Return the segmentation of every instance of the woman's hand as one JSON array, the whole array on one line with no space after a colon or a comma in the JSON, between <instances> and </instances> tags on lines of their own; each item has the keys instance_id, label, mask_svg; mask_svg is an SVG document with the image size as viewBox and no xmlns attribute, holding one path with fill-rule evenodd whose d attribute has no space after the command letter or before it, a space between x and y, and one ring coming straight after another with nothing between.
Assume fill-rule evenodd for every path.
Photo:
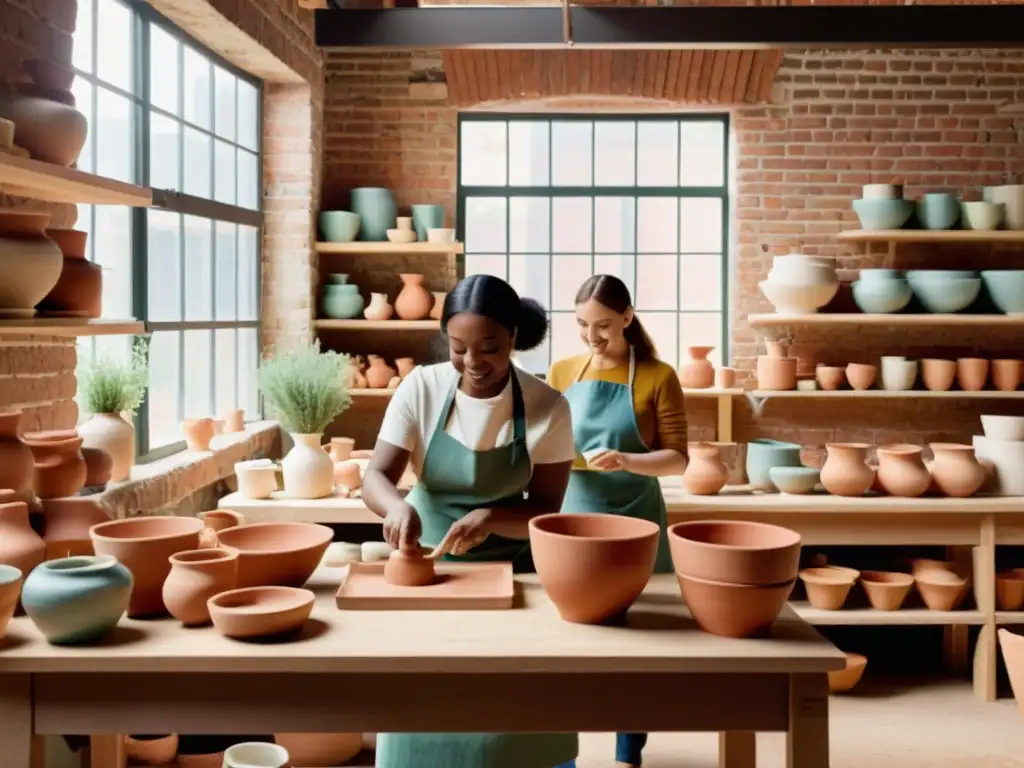
<instances>
[{"instance_id":1,"label":"woman's hand","mask_svg":"<svg viewBox=\"0 0 1024 768\"><path fill-rule=\"evenodd\" d=\"M419 550L419 542L422 532L422 524L416 509L408 503L402 501L390 508L383 521L383 533L384 539L393 549L402 550Z\"/></svg>"},{"instance_id":2,"label":"woman's hand","mask_svg":"<svg viewBox=\"0 0 1024 768\"><path fill-rule=\"evenodd\" d=\"M490 535L489 522L492 512L489 508L479 508L471 511L452 524L444 538L431 554L436 557L444 554L463 555L480 545Z\"/></svg>"},{"instance_id":3,"label":"woman's hand","mask_svg":"<svg viewBox=\"0 0 1024 768\"><path fill-rule=\"evenodd\" d=\"M589 466L602 471L632 471L634 464L634 454L626 453L614 450L608 450L591 459L588 463Z\"/></svg>"}]
</instances>

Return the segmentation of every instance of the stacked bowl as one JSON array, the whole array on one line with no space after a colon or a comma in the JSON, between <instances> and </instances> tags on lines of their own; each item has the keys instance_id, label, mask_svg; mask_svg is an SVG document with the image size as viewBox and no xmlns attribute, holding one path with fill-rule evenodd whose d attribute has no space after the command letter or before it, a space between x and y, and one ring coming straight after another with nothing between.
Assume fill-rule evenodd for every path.
<instances>
[{"instance_id":1,"label":"stacked bowl","mask_svg":"<svg viewBox=\"0 0 1024 768\"><path fill-rule=\"evenodd\" d=\"M1024 315L1024 270L983 270L981 274L981 279L992 302L1000 311L1011 316L1018 315Z\"/></svg>"},{"instance_id":2,"label":"stacked bowl","mask_svg":"<svg viewBox=\"0 0 1024 768\"><path fill-rule=\"evenodd\" d=\"M902 198L903 192L902 185L888 184L868 184L863 187L862 198L853 201L853 208L859 220L862 229L871 231L899 229L908 222L915 210L915 202Z\"/></svg>"},{"instance_id":3,"label":"stacked bowl","mask_svg":"<svg viewBox=\"0 0 1024 768\"><path fill-rule=\"evenodd\" d=\"M984 435L972 437L976 456L991 472L991 486L985 489L996 495L1007 496L1017 496L1024 495L1024 416L982 415L981 419Z\"/></svg>"},{"instance_id":4,"label":"stacked bowl","mask_svg":"<svg viewBox=\"0 0 1024 768\"><path fill-rule=\"evenodd\" d=\"M933 313L955 313L967 308L973 303L980 293L982 281L977 272L970 270L909 270L906 274L906 278L914 294L927 311Z\"/></svg>"},{"instance_id":5,"label":"stacked bowl","mask_svg":"<svg viewBox=\"0 0 1024 768\"><path fill-rule=\"evenodd\" d=\"M885 314L898 312L907 306L913 295L912 289L906 278L897 269L862 269L857 280L852 285L852 292L855 303L862 312L873 314Z\"/></svg>"},{"instance_id":6,"label":"stacked bowl","mask_svg":"<svg viewBox=\"0 0 1024 768\"><path fill-rule=\"evenodd\" d=\"M675 524L668 529L669 543L675 572L685 601L693 617L702 630L715 635L740 638L762 636L768 632L789 598L798 573L801 545L800 535L788 529L763 523L740 521L694 521Z\"/></svg>"},{"instance_id":7,"label":"stacked bowl","mask_svg":"<svg viewBox=\"0 0 1024 768\"><path fill-rule=\"evenodd\" d=\"M838 291L839 281L830 259L808 256L796 252L776 257L766 280L759 282L760 290L774 307L777 314L794 315L814 313L829 303Z\"/></svg>"}]
</instances>

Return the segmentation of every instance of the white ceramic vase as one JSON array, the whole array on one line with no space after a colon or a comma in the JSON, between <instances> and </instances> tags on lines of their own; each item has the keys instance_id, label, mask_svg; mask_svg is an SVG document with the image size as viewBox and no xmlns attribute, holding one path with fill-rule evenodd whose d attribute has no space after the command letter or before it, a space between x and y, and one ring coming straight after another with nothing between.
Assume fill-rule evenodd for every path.
<instances>
[{"instance_id":1,"label":"white ceramic vase","mask_svg":"<svg viewBox=\"0 0 1024 768\"><path fill-rule=\"evenodd\" d=\"M760 290L772 304L778 314L806 314L813 313L830 302L838 291L839 281L831 260L797 253L776 256L766 280L759 282Z\"/></svg>"},{"instance_id":2,"label":"white ceramic vase","mask_svg":"<svg viewBox=\"0 0 1024 768\"><path fill-rule=\"evenodd\" d=\"M224 768L284 768L288 765L290 757L286 749L276 744L260 742L246 742L231 746L226 749L224 755Z\"/></svg>"},{"instance_id":3,"label":"white ceramic vase","mask_svg":"<svg viewBox=\"0 0 1024 768\"><path fill-rule=\"evenodd\" d=\"M333 463L329 455L321 446L322 434L290 434L295 444L281 462L286 495L293 498L312 499L321 498L331 495L334 489Z\"/></svg>"},{"instance_id":4,"label":"white ceramic vase","mask_svg":"<svg viewBox=\"0 0 1024 768\"><path fill-rule=\"evenodd\" d=\"M973 436L973 442L976 458L984 465L992 469L991 485L982 486L984 490L1000 496L1024 496L1024 442L1019 441L999 440L981 436Z\"/></svg>"},{"instance_id":5,"label":"white ceramic vase","mask_svg":"<svg viewBox=\"0 0 1024 768\"><path fill-rule=\"evenodd\" d=\"M1003 185L990 188L989 196L985 201L1004 204L1004 223L1007 230L1024 230L1024 185Z\"/></svg>"},{"instance_id":6,"label":"white ceramic vase","mask_svg":"<svg viewBox=\"0 0 1024 768\"><path fill-rule=\"evenodd\" d=\"M120 482L128 479L136 456L135 431L133 425L116 413L96 414L77 428L78 435L83 438L83 447L99 449L108 454L112 461L112 465L110 482Z\"/></svg>"}]
</instances>

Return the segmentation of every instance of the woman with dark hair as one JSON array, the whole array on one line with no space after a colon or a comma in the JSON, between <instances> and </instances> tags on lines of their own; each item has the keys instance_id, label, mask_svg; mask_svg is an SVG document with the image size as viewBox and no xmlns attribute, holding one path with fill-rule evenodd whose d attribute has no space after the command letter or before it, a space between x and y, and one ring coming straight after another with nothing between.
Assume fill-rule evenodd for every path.
<instances>
[{"instance_id":1,"label":"woman with dark hair","mask_svg":"<svg viewBox=\"0 0 1024 768\"><path fill-rule=\"evenodd\" d=\"M654 571L673 572L666 532L666 507L658 477L682 474L688 460L687 425L682 388L672 367L658 359L655 346L635 315L628 287L618 278L610 275L593 275L581 286L576 297L576 317L587 352L553 363L547 381L564 394L571 408L576 457L561 512L602 512L646 519L658 523L662 530ZM639 766L648 735L619 733L616 742L616 761L623 766Z\"/></svg>"},{"instance_id":2,"label":"woman with dark hair","mask_svg":"<svg viewBox=\"0 0 1024 768\"><path fill-rule=\"evenodd\" d=\"M563 396L539 379L512 366L512 351L533 349L545 340L548 324L544 310L533 300L523 299L505 281L483 274L463 279L446 298L440 326L448 341L450 361L416 368L400 383L389 404L363 484L364 503L383 520L384 539L396 549L434 548L450 560L511 561L517 569L529 568L528 522L533 516L560 511L574 456L570 409ZM496 766L551 768L576 759L578 736L573 734L379 734L376 768L490 768ZM409 459L420 481L404 498L396 488Z\"/></svg>"}]
</instances>

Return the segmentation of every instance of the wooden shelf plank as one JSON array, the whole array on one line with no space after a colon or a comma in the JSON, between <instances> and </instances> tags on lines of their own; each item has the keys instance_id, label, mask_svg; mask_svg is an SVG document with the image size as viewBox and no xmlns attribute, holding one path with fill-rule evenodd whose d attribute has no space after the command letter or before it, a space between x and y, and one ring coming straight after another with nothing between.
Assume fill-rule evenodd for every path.
<instances>
[{"instance_id":1,"label":"wooden shelf plank","mask_svg":"<svg viewBox=\"0 0 1024 768\"><path fill-rule=\"evenodd\" d=\"M361 389L349 389L349 396L356 398L390 398L393 394L395 390L391 389L369 388L363 388Z\"/></svg>"},{"instance_id":2,"label":"wooden shelf plank","mask_svg":"<svg viewBox=\"0 0 1024 768\"><path fill-rule=\"evenodd\" d=\"M995 615L997 624L1004 625L1024 625L1024 611L997 611Z\"/></svg>"},{"instance_id":3,"label":"wooden shelf plank","mask_svg":"<svg viewBox=\"0 0 1024 768\"><path fill-rule=\"evenodd\" d=\"M745 390L738 388L721 389L717 388L706 388L702 389L682 388L686 397L701 398L734 397L740 397L745 394Z\"/></svg>"},{"instance_id":4,"label":"wooden shelf plank","mask_svg":"<svg viewBox=\"0 0 1024 768\"><path fill-rule=\"evenodd\" d=\"M133 335L145 333L145 326L143 322L134 320L106 319L56 318L37 317L21 319L0 319L0 334L42 335L73 337L120 335Z\"/></svg>"},{"instance_id":5,"label":"wooden shelf plank","mask_svg":"<svg viewBox=\"0 0 1024 768\"><path fill-rule=\"evenodd\" d=\"M1024 327L1024 316L1017 316L994 314L895 314L825 313L798 315L782 315L770 313L748 315L748 323L755 328L792 327L817 327L854 326L899 328L936 326L978 328L1001 327Z\"/></svg>"},{"instance_id":6,"label":"wooden shelf plank","mask_svg":"<svg viewBox=\"0 0 1024 768\"><path fill-rule=\"evenodd\" d=\"M50 202L122 205L134 207L149 207L152 203L152 193L149 189L77 170L7 153L0 151L0 189L9 194Z\"/></svg>"},{"instance_id":7,"label":"wooden shelf plank","mask_svg":"<svg viewBox=\"0 0 1024 768\"><path fill-rule=\"evenodd\" d=\"M907 243L963 243L986 244L1015 243L1024 245L1024 231L1020 230L975 231L969 230L851 230L839 233L837 239L841 242L884 242Z\"/></svg>"},{"instance_id":8,"label":"wooden shelf plank","mask_svg":"<svg viewBox=\"0 0 1024 768\"><path fill-rule=\"evenodd\" d=\"M893 611L882 611L869 608L831 611L814 608L802 601L793 601L789 603L801 618L815 626L897 626L920 625L942 626L951 625L980 625L985 623L984 613L976 610L934 611L924 608L910 608Z\"/></svg>"},{"instance_id":9,"label":"wooden shelf plank","mask_svg":"<svg viewBox=\"0 0 1024 768\"><path fill-rule=\"evenodd\" d=\"M375 321L355 319L347 320L320 319L313 322L314 327L321 330L383 331L422 330L440 331L440 322L436 320L423 320L417 321L395 320Z\"/></svg>"},{"instance_id":10,"label":"wooden shelf plank","mask_svg":"<svg viewBox=\"0 0 1024 768\"><path fill-rule=\"evenodd\" d=\"M332 254L366 254L385 253L408 254L461 254L465 251L462 243L442 244L423 242L416 242L407 244L386 242L367 242L356 241L344 243L320 242L316 244L316 252Z\"/></svg>"},{"instance_id":11,"label":"wooden shelf plank","mask_svg":"<svg viewBox=\"0 0 1024 768\"><path fill-rule=\"evenodd\" d=\"M822 398L913 399L977 399L986 400L1009 399L1024 399L1024 391L1008 391L988 390L967 392L958 390L944 391L917 390L899 391L875 390L824 390L806 391L792 390L786 391L752 390L746 393L755 398L783 399Z\"/></svg>"}]
</instances>

